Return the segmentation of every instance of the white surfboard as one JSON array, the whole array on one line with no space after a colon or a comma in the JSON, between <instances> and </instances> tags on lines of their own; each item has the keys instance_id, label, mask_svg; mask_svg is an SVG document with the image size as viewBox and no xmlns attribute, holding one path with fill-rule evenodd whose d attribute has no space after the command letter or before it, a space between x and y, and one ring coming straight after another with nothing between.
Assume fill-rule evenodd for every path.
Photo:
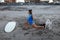
<instances>
[{"instance_id":1,"label":"white surfboard","mask_svg":"<svg viewBox=\"0 0 60 40\"><path fill-rule=\"evenodd\" d=\"M5 27L5 32L11 32L15 29L16 25L16 22L8 22Z\"/></svg>"},{"instance_id":2,"label":"white surfboard","mask_svg":"<svg viewBox=\"0 0 60 40\"><path fill-rule=\"evenodd\" d=\"M52 29L52 25L51 27L52 24L52 20L51 22L50 19L47 19L46 23L45 23L48 28L51 29Z\"/></svg>"}]
</instances>

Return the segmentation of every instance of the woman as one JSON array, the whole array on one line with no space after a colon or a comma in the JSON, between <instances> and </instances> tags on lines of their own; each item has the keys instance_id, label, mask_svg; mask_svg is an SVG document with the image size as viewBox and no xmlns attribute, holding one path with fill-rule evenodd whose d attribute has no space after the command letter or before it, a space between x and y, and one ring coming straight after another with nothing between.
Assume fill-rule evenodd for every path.
<instances>
[{"instance_id":1,"label":"woman","mask_svg":"<svg viewBox=\"0 0 60 40\"><path fill-rule=\"evenodd\" d=\"M45 24L44 26L37 26L34 21L33 19L32 10L27 11L29 12L29 16L27 18L27 22L25 22L25 28L28 29L30 24L31 25L32 25L33 28L40 29L44 29L45 28Z\"/></svg>"}]
</instances>

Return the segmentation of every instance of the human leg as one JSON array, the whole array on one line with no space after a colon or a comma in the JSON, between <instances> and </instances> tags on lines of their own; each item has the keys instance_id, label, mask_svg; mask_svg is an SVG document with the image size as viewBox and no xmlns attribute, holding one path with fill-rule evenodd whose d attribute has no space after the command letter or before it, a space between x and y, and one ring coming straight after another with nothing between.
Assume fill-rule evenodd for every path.
<instances>
[{"instance_id":1,"label":"human leg","mask_svg":"<svg viewBox=\"0 0 60 40\"><path fill-rule=\"evenodd\" d=\"M33 24L32 27L38 29L42 29L40 30L44 29L44 26L38 26L35 24Z\"/></svg>"}]
</instances>

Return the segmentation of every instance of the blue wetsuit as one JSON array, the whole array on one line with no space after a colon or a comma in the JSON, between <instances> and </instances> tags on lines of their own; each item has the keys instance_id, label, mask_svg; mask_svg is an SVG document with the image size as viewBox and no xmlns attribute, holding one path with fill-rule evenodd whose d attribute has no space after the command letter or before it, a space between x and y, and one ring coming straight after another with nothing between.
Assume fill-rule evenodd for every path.
<instances>
[{"instance_id":1,"label":"blue wetsuit","mask_svg":"<svg viewBox=\"0 0 60 40\"><path fill-rule=\"evenodd\" d=\"M30 14L27 19L27 20L30 25L34 24L34 22L31 14Z\"/></svg>"}]
</instances>

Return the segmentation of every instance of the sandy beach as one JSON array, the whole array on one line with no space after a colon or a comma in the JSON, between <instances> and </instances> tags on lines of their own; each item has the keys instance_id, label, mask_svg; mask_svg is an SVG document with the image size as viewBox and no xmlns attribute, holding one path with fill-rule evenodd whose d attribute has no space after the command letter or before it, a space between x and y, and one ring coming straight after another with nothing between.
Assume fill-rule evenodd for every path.
<instances>
[{"instance_id":1,"label":"sandy beach","mask_svg":"<svg viewBox=\"0 0 60 40\"><path fill-rule=\"evenodd\" d=\"M60 6L50 5L36 5L38 6L35 5L31 6L33 5L26 6L28 5L25 5L21 6L13 6L7 7L9 6L2 6L4 7L0 6L0 40L60 40ZM27 30L25 30L21 29L24 27L24 23L26 20L27 15L28 16L27 12L28 14L28 9L32 9L33 11L33 16L36 23L37 24L45 23L47 19L49 19L54 23L51 25L52 29L51 30L47 29L41 30L37 30L33 28L30 26L31 28ZM16 21L17 23L16 27L14 31L10 33L7 33L4 31L5 25L9 22L11 21ZM8 10L8 8L9 8L9 9ZM17 10L16 11L16 9L17 9Z\"/></svg>"}]
</instances>

